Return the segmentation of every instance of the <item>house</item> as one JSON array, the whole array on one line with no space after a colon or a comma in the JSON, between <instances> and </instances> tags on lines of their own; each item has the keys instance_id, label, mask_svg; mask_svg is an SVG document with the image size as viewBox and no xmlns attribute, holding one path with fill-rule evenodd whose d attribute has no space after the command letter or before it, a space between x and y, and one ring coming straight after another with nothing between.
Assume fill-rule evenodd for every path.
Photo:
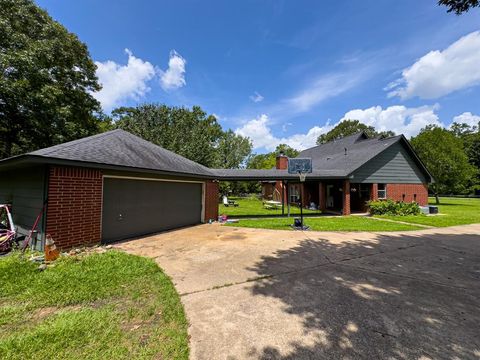
<instances>
[{"instance_id":1,"label":"house","mask_svg":"<svg viewBox=\"0 0 480 360\"><path fill-rule=\"evenodd\" d=\"M295 203L299 201L301 191L303 191L303 206L307 206L313 202L320 210L338 212L347 215L353 212L365 212L367 200L386 199L408 202L416 202L420 205L428 205L428 183L432 182L433 178L418 157L406 138L402 135L385 138L370 138L364 133L358 133L302 151L297 157L312 159L312 172L303 184L298 181L276 181L276 189L284 194L284 201L288 203ZM276 169L286 171L289 159L281 155L277 158Z\"/></svg>"},{"instance_id":2,"label":"house","mask_svg":"<svg viewBox=\"0 0 480 360\"><path fill-rule=\"evenodd\" d=\"M58 246L63 249L124 239L205 222L218 217L218 181L225 180L237 181L242 180L267 182L271 188L263 190L279 196L283 204L297 202L302 191L304 205L315 203L320 209L338 211L346 215L354 211L364 211L366 200L384 198L405 201L415 201L422 205L427 203L427 185L433 179L404 136L399 136L383 139L370 139L363 133L347 137L303 151L298 157L312 157L313 170L304 183L299 183L298 175L287 173L288 158L284 156L277 157L276 169L264 170L232 169L210 169L122 130L114 130L108 132L35 151L0 161L0 202L11 204L15 222L20 233L26 234L39 215L41 216L38 228L38 248L41 248L46 234L50 234Z\"/></svg>"}]
</instances>

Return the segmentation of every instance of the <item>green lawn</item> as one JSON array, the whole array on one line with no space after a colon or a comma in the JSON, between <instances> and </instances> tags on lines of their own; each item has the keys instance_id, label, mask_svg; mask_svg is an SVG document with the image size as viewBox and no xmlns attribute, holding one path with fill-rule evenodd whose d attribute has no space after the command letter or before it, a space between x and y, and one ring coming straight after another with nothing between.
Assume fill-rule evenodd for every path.
<instances>
[{"instance_id":1,"label":"green lawn","mask_svg":"<svg viewBox=\"0 0 480 360\"><path fill-rule=\"evenodd\" d=\"M309 226L311 230L320 231L394 231L417 230L422 228L416 226L410 225L377 220L366 217L353 216L343 217L339 216L337 217L322 217L308 218L304 219L304 223ZM284 230L292 230L291 225L294 221L293 218L278 218L274 219L241 219L238 223L226 224L228 226L232 226L269 229Z\"/></svg>"},{"instance_id":2,"label":"green lawn","mask_svg":"<svg viewBox=\"0 0 480 360\"><path fill-rule=\"evenodd\" d=\"M16 253L0 258L0 359L178 359L188 359L187 321L179 297L170 280L152 260L115 251L109 251L103 254L63 258L57 261L53 267L41 272L37 270L38 265L23 259Z\"/></svg>"},{"instance_id":3,"label":"green lawn","mask_svg":"<svg viewBox=\"0 0 480 360\"><path fill-rule=\"evenodd\" d=\"M355 216L343 217L325 217L307 218L305 222L312 230L321 231L393 231L416 230L423 228L414 224L426 225L434 227L442 227L475 223L480 223L480 199L448 198L441 198L439 208L440 215L430 216L423 215L413 216L378 216L380 218L410 223L405 224L376 220L371 218ZM273 219L241 219L238 223L226 224L228 226L233 226L257 228L291 230L290 226L293 222L293 218L275 218ZM253 200L247 199L240 204L247 208L258 209L259 200ZM435 200L430 197L430 204L434 205ZM234 215L239 215L240 212Z\"/></svg>"},{"instance_id":4,"label":"green lawn","mask_svg":"<svg viewBox=\"0 0 480 360\"><path fill-rule=\"evenodd\" d=\"M263 205L263 201L257 198L252 196L252 197L243 198L235 197L229 197L228 200L233 200L240 205L237 207L230 206L226 207L222 204L219 204L219 215L224 214L230 217L234 217L238 216L242 217L249 216L265 216L269 215L274 216L278 216L282 214L281 206L279 209L266 209ZM291 214L300 214L300 208L291 205ZM304 214L320 214L320 211L316 211L304 209ZM285 204L285 215L287 212L287 207Z\"/></svg>"},{"instance_id":5,"label":"green lawn","mask_svg":"<svg viewBox=\"0 0 480 360\"><path fill-rule=\"evenodd\" d=\"M402 221L412 223L427 225L435 227L443 227L475 223L480 223L480 199L472 198L440 198L439 211L440 215L430 216L381 216L389 219ZM435 198L430 198L429 201L430 205L435 205Z\"/></svg>"}]
</instances>

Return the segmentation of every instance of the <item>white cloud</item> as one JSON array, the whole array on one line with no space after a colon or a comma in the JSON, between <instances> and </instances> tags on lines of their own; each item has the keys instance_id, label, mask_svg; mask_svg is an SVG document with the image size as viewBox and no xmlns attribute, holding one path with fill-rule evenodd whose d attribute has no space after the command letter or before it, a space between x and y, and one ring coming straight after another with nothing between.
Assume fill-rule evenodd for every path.
<instances>
[{"instance_id":1,"label":"white cloud","mask_svg":"<svg viewBox=\"0 0 480 360\"><path fill-rule=\"evenodd\" d=\"M262 114L262 115L245 123L243 126L235 130L237 134L248 137L252 140L254 150L255 149L265 149L268 151L273 151L278 144L284 143L298 150L302 150L314 146L319 135L330 130L333 127L328 123L322 127L316 126L312 127L306 134L296 134L286 137L277 137L273 135L269 118L266 114Z\"/></svg>"},{"instance_id":2,"label":"white cloud","mask_svg":"<svg viewBox=\"0 0 480 360\"><path fill-rule=\"evenodd\" d=\"M284 100L280 106L282 112L287 108L294 113L298 113L307 112L320 103L330 98L337 96L359 84L364 78L362 71L357 71L356 73L348 72L324 75L317 78L291 97Z\"/></svg>"},{"instance_id":3,"label":"white cloud","mask_svg":"<svg viewBox=\"0 0 480 360\"><path fill-rule=\"evenodd\" d=\"M365 109L355 109L346 113L340 121L344 119L352 119L357 120L369 126L373 126L378 131L393 131L397 134L403 134L408 138L417 135L422 128L430 124L442 126L435 111L438 107L437 105L431 106L423 106L415 108L409 108L397 105L388 107L384 109L380 106L375 106Z\"/></svg>"},{"instance_id":4,"label":"white cloud","mask_svg":"<svg viewBox=\"0 0 480 360\"><path fill-rule=\"evenodd\" d=\"M250 99L251 100L256 103L260 102L264 100L264 97L256 91L255 90L254 94L249 97Z\"/></svg>"},{"instance_id":5,"label":"white cloud","mask_svg":"<svg viewBox=\"0 0 480 360\"><path fill-rule=\"evenodd\" d=\"M398 96L403 99L407 99L416 96L425 99L432 99L441 97L457 90L468 88L480 84L480 30L469 34L461 38L442 51L438 50L429 52L408 68L403 70L402 77L388 85L385 90L390 91L387 96L391 97Z\"/></svg>"},{"instance_id":6,"label":"white cloud","mask_svg":"<svg viewBox=\"0 0 480 360\"><path fill-rule=\"evenodd\" d=\"M159 72L160 76L160 84L162 88L166 91L177 89L186 85L185 76L185 70L186 60L179 54L175 50L171 50L168 65L168 69L164 71L160 70Z\"/></svg>"},{"instance_id":7,"label":"white cloud","mask_svg":"<svg viewBox=\"0 0 480 360\"><path fill-rule=\"evenodd\" d=\"M472 114L471 112L465 112L453 118L453 122L456 122L461 124L464 123L468 124L470 126L477 126L478 128L480 121L480 116Z\"/></svg>"},{"instance_id":8,"label":"white cloud","mask_svg":"<svg viewBox=\"0 0 480 360\"><path fill-rule=\"evenodd\" d=\"M98 92L92 94L101 103L104 110L110 109L120 104L120 102L130 99L138 99L144 96L150 89L146 83L155 76L155 67L150 63L134 56L130 50L124 49L128 57L128 61L126 65L120 65L115 62L110 60L105 62L95 62L97 69L96 73L103 88Z\"/></svg>"}]
</instances>

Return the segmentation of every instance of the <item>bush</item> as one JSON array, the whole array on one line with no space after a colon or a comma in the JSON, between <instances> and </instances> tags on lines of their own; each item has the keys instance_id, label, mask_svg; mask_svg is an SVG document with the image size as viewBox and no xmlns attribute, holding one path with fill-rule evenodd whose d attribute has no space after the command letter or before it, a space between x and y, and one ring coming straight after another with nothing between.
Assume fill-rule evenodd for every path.
<instances>
[{"instance_id":1,"label":"bush","mask_svg":"<svg viewBox=\"0 0 480 360\"><path fill-rule=\"evenodd\" d=\"M421 213L420 208L418 204L414 202L409 203L401 202L390 200L378 200L374 201L368 201L369 211L371 215L398 215L402 216L409 215L417 215Z\"/></svg>"}]
</instances>

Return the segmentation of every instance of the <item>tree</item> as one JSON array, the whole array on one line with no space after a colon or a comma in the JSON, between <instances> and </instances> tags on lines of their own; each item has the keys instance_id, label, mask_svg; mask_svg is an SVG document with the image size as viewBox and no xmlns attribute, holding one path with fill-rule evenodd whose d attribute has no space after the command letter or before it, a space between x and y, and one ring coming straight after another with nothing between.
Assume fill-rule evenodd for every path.
<instances>
[{"instance_id":1,"label":"tree","mask_svg":"<svg viewBox=\"0 0 480 360\"><path fill-rule=\"evenodd\" d=\"M290 158L298 157L299 151L285 144L279 144L274 151L269 153L263 154L255 154L250 157L247 162L247 168L252 169L270 169L276 167L276 157L281 153Z\"/></svg>"},{"instance_id":2,"label":"tree","mask_svg":"<svg viewBox=\"0 0 480 360\"><path fill-rule=\"evenodd\" d=\"M464 150L462 141L453 134L452 132L434 125L430 125L421 130L417 136L411 139L411 144L419 156L433 176L435 182L431 184L432 189L435 193L437 205L439 202L438 193L460 193L465 191L475 174L475 169L469 162Z\"/></svg>"},{"instance_id":3,"label":"tree","mask_svg":"<svg viewBox=\"0 0 480 360\"><path fill-rule=\"evenodd\" d=\"M252 143L250 139L236 134L230 129L222 134L217 149L217 154L218 158L216 167L221 168L230 169L239 168L251 153L252 149Z\"/></svg>"},{"instance_id":4,"label":"tree","mask_svg":"<svg viewBox=\"0 0 480 360\"><path fill-rule=\"evenodd\" d=\"M116 127L130 132L146 140L156 144L196 162L208 167L215 167L218 161L217 146L222 137L222 130L215 117L207 114L199 107L195 106L190 109L183 107L169 107L165 105L151 104L146 104L133 108L118 108L111 112Z\"/></svg>"},{"instance_id":5,"label":"tree","mask_svg":"<svg viewBox=\"0 0 480 360\"><path fill-rule=\"evenodd\" d=\"M468 12L471 8L478 7L480 6L480 1L478 0L439 0L437 4L442 5L448 7L447 13L448 12L455 12L456 15L459 15L465 12Z\"/></svg>"},{"instance_id":6,"label":"tree","mask_svg":"<svg viewBox=\"0 0 480 360\"><path fill-rule=\"evenodd\" d=\"M339 139L343 137L352 135L363 131L370 137L379 137L377 136L386 137L393 136L396 134L394 132L390 131L377 132L374 127L365 125L358 120L345 119L328 132L319 136L317 140L318 145L331 141Z\"/></svg>"},{"instance_id":7,"label":"tree","mask_svg":"<svg viewBox=\"0 0 480 360\"><path fill-rule=\"evenodd\" d=\"M68 31L30 0L0 0L0 7L0 89L0 157L6 157L97 133L99 122L94 115L100 108L99 104L91 93L100 90L96 75L96 67L90 56L86 46L76 36Z\"/></svg>"}]
</instances>

